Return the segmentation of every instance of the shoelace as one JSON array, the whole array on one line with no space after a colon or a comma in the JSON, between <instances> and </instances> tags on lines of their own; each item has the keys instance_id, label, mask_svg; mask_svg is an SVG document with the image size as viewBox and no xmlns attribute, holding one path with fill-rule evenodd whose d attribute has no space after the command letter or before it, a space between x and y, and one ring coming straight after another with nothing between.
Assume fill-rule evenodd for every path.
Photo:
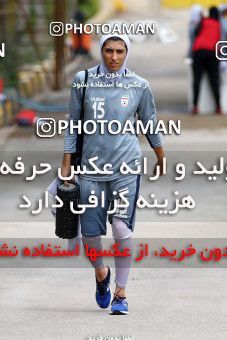
<instances>
[{"instance_id":1,"label":"shoelace","mask_svg":"<svg viewBox=\"0 0 227 340\"><path fill-rule=\"evenodd\" d=\"M103 295L105 294L106 290L106 286L104 282L98 282L98 283L97 287L100 294Z\"/></svg>"},{"instance_id":2,"label":"shoelace","mask_svg":"<svg viewBox=\"0 0 227 340\"><path fill-rule=\"evenodd\" d=\"M127 297L122 297L116 294L114 294L114 298L112 302L120 300L125 300L126 298Z\"/></svg>"}]
</instances>

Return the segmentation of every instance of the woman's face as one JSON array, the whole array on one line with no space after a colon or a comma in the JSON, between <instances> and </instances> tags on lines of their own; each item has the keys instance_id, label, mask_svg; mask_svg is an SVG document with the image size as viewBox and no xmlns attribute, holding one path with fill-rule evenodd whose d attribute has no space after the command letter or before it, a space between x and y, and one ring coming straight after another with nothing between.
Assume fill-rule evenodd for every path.
<instances>
[{"instance_id":1,"label":"woman's face","mask_svg":"<svg viewBox=\"0 0 227 340\"><path fill-rule=\"evenodd\" d=\"M104 42L104 46L102 50L103 59L105 63L106 66L110 72L117 72L122 66L126 57L127 52L126 49L125 42L123 41L118 41L110 40L105 43Z\"/></svg>"}]
</instances>

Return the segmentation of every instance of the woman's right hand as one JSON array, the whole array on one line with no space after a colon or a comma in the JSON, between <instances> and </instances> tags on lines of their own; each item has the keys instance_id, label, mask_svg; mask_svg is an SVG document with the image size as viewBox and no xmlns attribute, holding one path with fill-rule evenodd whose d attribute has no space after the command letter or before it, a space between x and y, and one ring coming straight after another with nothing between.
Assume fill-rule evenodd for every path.
<instances>
[{"instance_id":1,"label":"woman's right hand","mask_svg":"<svg viewBox=\"0 0 227 340\"><path fill-rule=\"evenodd\" d=\"M67 165L62 165L61 170L61 176L64 177L68 177L70 175L71 171L71 165L67 166L69 165L65 166ZM66 180L64 180L64 185L68 186L69 184L70 183Z\"/></svg>"},{"instance_id":2,"label":"woman's right hand","mask_svg":"<svg viewBox=\"0 0 227 340\"><path fill-rule=\"evenodd\" d=\"M71 172L71 154L64 154L61 168L61 176L66 177L70 176ZM66 180L64 180L64 185L68 186L69 184L70 183ZM73 182L74 180L74 176L72 180Z\"/></svg>"}]
</instances>

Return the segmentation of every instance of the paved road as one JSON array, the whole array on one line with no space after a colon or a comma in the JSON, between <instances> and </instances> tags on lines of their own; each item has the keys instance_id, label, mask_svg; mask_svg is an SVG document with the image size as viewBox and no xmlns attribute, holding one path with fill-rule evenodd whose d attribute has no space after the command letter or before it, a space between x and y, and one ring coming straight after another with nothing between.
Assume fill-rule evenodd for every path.
<instances>
[{"instance_id":1,"label":"paved road","mask_svg":"<svg viewBox=\"0 0 227 340\"><path fill-rule=\"evenodd\" d=\"M130 315L125 317L110 316L108 312L97 309L94 299L94 275L90 269L68 268L0 268L1 277L0 284L0 339L65 339L69 337L73 339L86 339L93 336L111 337L123 335L132 336L136 339L225 339L227 335L227 312L226 301L227 295L226 286L227 272L225 268L213 269L184 268L180 269L168 268L143 268L131 270L127 293L130 309ZM212 160L219 154L227 151L226 124L226 117L200 117L192 118L186 115L174 114L172 110L165 110L169 102L179 112L186 102L187 92L186 70L184 65L179 63L184 54L178 52L181 45L168 45L172 58L169 58L165 47L146 43L133 45L130 66L143 76L147 76L151 82L155 92L162 118L183 118L183 130L181 136L166 136L166 148L169 152L169 158L181 156L191 164L196 151L214 151L209 154ZM138 221L135 231L136 238L227 238L226 224L225 183L219 182L212 187L207 184L195 182L190 186L190 190L196 190L200 209L197 215L192 214L188 215L180 214L178 219L161 220L151 216L149 212L144 213L138 212ZM44 176L41 181L35 181L31 186L16 178L1 183L0 192L1 219L0 226L0 238L41 238L54 237L54 221L47 211L37 219L18 211L15 205L24 189L34 197L38 197L51 178ZM49 140L38 140L31 129L21 130L13 127L1 129L0 144L0 151L7 151L7 156L11 159L20 152L28 163L34 160L45 159L59 167L63 144L63 140L60 136ZM185 27L186 12L174 19L170 12L163 12L162 18L175 27ZM166 181L162 178L157 188L163 196L167 192ZM130 7L129 13L124 15L125 19L138 19L135 8ZM148 17L145 0L139 14L142 19ZM146 155L149 150L148 145L142 140L142 149ZM62 95L66 100L69 88L65 92L57 95L60 101ZM141 191L146 193L148 186L144 180ZM137 62L143 50L143 62ZM186 184L181 187L182 191L189 189ZM178 33L185 35L183 28ZM112 236L109 228L107 236ZM98 50L94 48L94 57ZM186 48L185 41L182 48Z\"/></svg>"}]
</instances>

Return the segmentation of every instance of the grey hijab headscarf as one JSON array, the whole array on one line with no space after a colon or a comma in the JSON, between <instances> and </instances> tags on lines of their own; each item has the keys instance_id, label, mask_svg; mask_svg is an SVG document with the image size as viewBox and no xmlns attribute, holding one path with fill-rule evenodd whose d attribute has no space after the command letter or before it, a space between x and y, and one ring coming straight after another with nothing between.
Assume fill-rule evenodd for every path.
<instances>
[{"instance_id":1,"label":"grey hijab headscarf","mask_svg":"<svg viewBox=\"0 0 227 340\"><path fill-rule=\"evenodd\" d=\"M101 77L103 81L114 84L124 73L125 70L130 48L130 43L129 38L125 35L114 34L110 34L108 35L104 35L100 40L99 46L100 48L101 62L99 70L102 75L103 73L103 76ZM123 64L121 68L115 73L110 71L106 66L103 59L102 50L103 45L105 41L112 37L118 37L122 39L125 43L127 47L127 53Z\"/></svg>"}]
</instances>

